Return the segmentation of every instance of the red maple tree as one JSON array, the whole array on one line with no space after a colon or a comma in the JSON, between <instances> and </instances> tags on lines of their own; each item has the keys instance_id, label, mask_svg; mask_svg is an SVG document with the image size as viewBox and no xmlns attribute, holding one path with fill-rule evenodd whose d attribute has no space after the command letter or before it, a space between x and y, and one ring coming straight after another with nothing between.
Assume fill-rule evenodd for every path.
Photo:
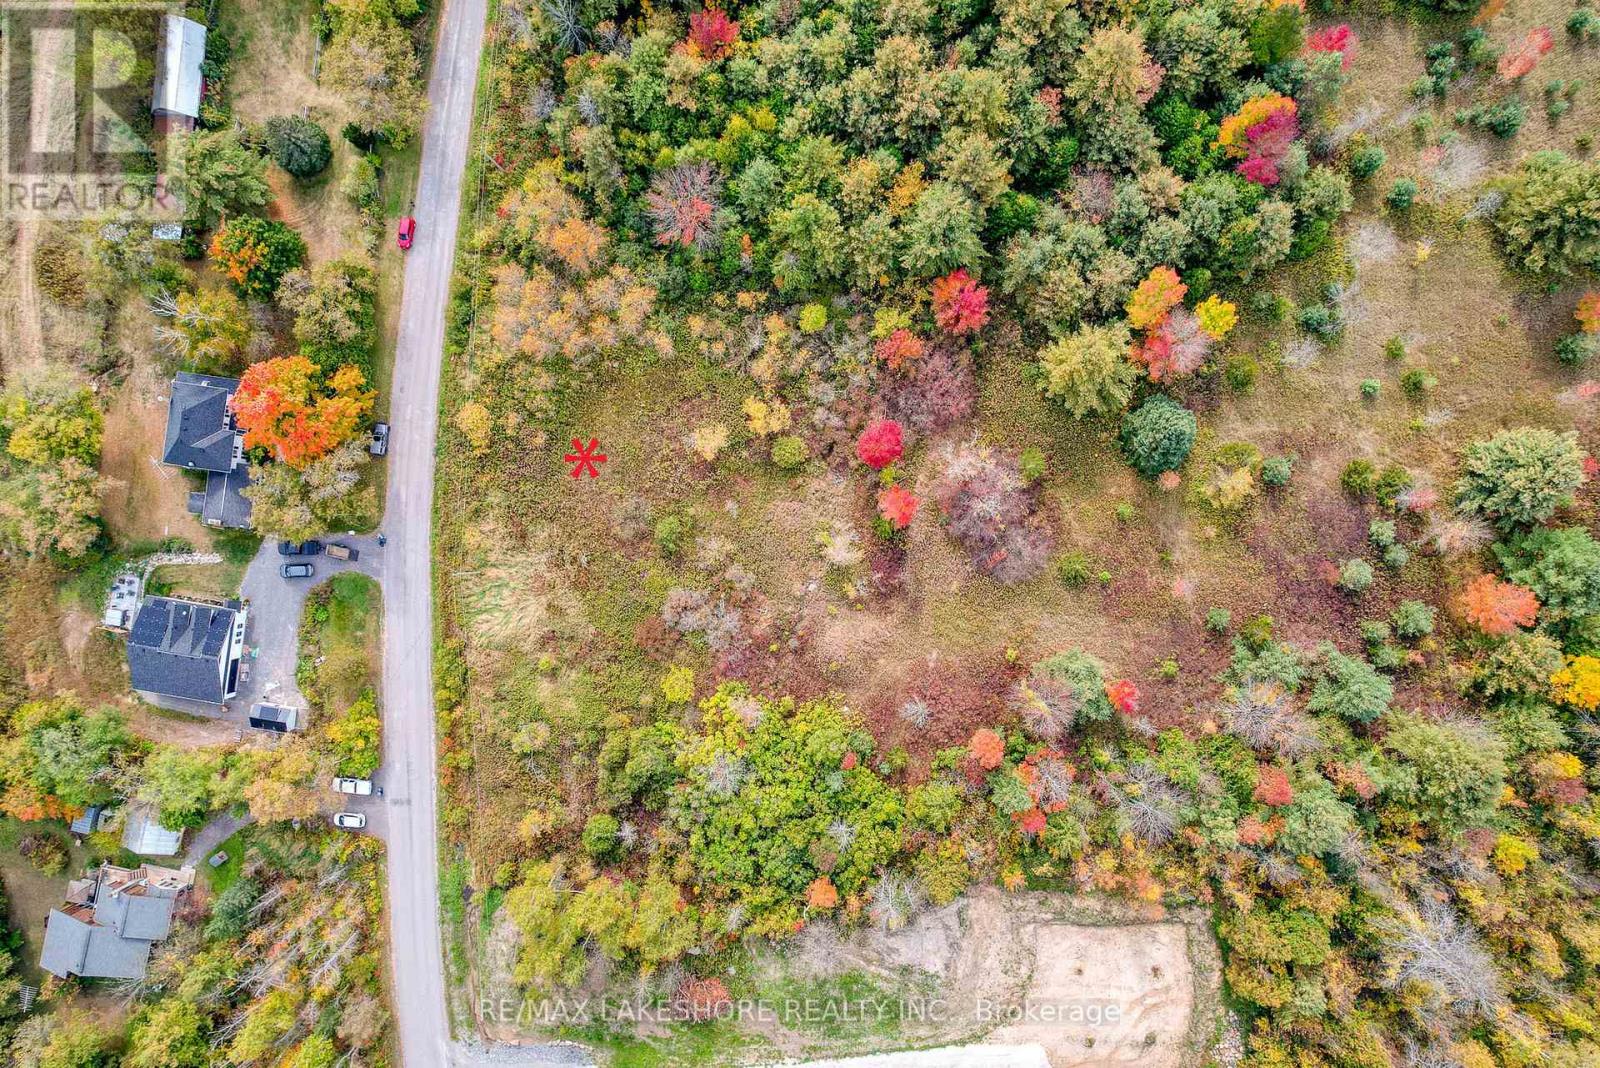
<instances>
[{"instance_id":1,"label":"red maple tree","mask_svg":"<svg viewBox=\"0 0 1600 1068\"><path fill-rule=\"evenodd\" d=\"M906 364L923 356L926 350L925 343L908 329L900 328L878 341L875 346L875 355L886 363L892 370L898 370Z\"/></svg>"},{"instance_id":2,"label":"red maple tree","mask_svg":"<svg viewBox=\"0 0 1600 1068\"><path fill-rule=\"evenodd\" d=\"M903 454L903 431L899 423L893 420L881 419L869 425L858 438L856 449L858 458L872 468L880 470L898 459Z\"/></svg>"},{"instance_id":3,"label":"red maple tree","mask_svg":"<svg viewBox=\"0 0 1600 1068\"><path fill-rule=\"evenodd\" d=\"M1137 712L1141 695L1137 685L1130 679L1118 679L1105 684L1105 694L1112 705L1120 714L1131 715Z\"/></svg>"},{"instance_id":4,"label":"red maple tree","mask_svg":"<svg viewBox=\"0 0 1600 1068\"><path fill-rule=\"evenodd\" d=\"M977 332L987 323L989 316L989 294L987 288L978 284L964 268L960 268L932 283L932 297L935 319L941 329L953 335L963 335Z\"/></svg>"},{"instance_id":5,"label":"red maple tree","mask_svg":"<svg viewBox=\"0 0 1600 1068\"><path fill-rule=\"evenodd\" d=\"M688 35L683 45L687 51L705 60L714 61L726 58L731 55L739 34L739 22L730 19L725 11L714 7L710 7L690 15Z\"/></svg>"},{"instance_id":6,"label":"red maple tree","mask_svg":"<svg viewBox=\"0 0 1600 1068\"><path fill-rule=\"evenodd\" d=\"M920 506L920 501L914 494L897 484L884 488L879 492L877 501L880 515L896 530L906 529L914 518Z\"/></svg>"}]
</instances>

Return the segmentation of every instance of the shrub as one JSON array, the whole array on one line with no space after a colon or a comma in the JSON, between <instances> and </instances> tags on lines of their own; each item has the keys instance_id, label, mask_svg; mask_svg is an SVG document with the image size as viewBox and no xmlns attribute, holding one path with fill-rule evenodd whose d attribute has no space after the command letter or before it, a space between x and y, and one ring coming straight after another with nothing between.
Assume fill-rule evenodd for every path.
<instances>
[{"instance_id":1,"label":"shrub","mask_svg":"<svg viewBox=\"0 0 1600 1068\"><path fill-rule=\"evenodd\" d=\"M1384 343L1384 357L1391 361L1399 361L1405 357L1407 352L1404 340L1398 336L1392 336Z\"/></svg>"},{"instance_id":2,"label":"shrub","mask_svg":"<svg viewBox=\"0 0 1600 1068\"><path fill-rule=\"evenodd\" d=\"M1370 461L1363 459L1356 459L1349 462L1343 469L1340 476L1340 484L1346 493L1353 497L1362 498L1372 493L1376 487L1377 475L1376 468Z\"/></svg>"},{"instance_id":3,"label":"shrub","mask_svg":"<svg viewBox=\"0 0 1600 1068\"><path fill-rule=\"evenodd\" d=\"M593 813L585 823L582 833L582 843L586 852L597 859L604 859L611 856L618 849L620 825L619 821L610 813Z\"/></svg>"},{"instance_id":4,"label":"shrub","mask_svg":"<svg viewBox=\"0 0 1600 1068\"><path fill-rule=\"evenodd\" d=\"M1363 380L1359 386L1360 393L1364 399L1371 400L1376 399L1379 395L1381 391L1381 382L1376 379L1369 378Z\"/></svg>"},{"instance_id":5,"label":"shrub","mask_svg":"<svg viewBox=\"0 0 1600 1068\"><path fill-rule=\"evenodd\" d=\"M1339 569L1338 586L1346 592L1358 594L1365 592L1372 584L1374 577L1372 567L1366 561L1359 558L1352 558L1343 562Z\"/></svg>"},{"instance_id":6,"label":"shrub","mask_svg":"<svg viewBox=\"0 0 1600 1068\"><path fill-rule=\"evenodd\" d=\"M37 870L47 876L59 875L66 868L69 858L67 847L58 835L47 832L25 834L17 843L17 851Z\"/></svg>"},{"instance_id":7,"label":"shrub","mask_svg":"<svg viewBox=\"0 0 1600 1068\"><path fill-rule=\"evenodd\" d=\"M1264 485L1271 488L1281 488L1288 485L1292 478L1293 464L1293 458L1285 456L1274 456L1264 460L1261 467L1261 480Z\"/></svg>"},{"instance_id":8,"label":"shrub","mask_svg":"<svg viewBox=\"0 0 1600 1068\"><path fill-rule=\"evenodd\" d=\"M1129 463L1147 478L1181 467L1191 451L1197 429L1197 422L1192 412L1164 395L1158 394L1150 398L1124 418L1121 433L1122 450Z\"/></svg>"},{"instance_id":9,"label":"shrub","mask_svg":"<svg viewBox=\"0 0 1600 1068\"><path fill-rule=\"evenodd\" d=\"M299 178L306 178L321 173L328 165L332 157L331 143L328 134L320 125L303 116L282 116L269 119L266 124L266 144L275 161L287 172Z\"/></svg>"},{"instance_id":10,"label":"shrub","mask_svg":"<svg viewBox=\"0 0 1600 1068\"><path fill-rule=\"evenodd\" d=\"M667 515L659 519L654 526L654 539L658 550L662 556L670 559L678 556L682 550L684 540L688 533L688 524L682 517L675 515Z\"/></svg>"},{"instance_id":11,"label":"shrub","mask_svg":"<svg viewBox=\"0 0 1600 1068\"><path fill-rule=\"evenodd\" d=\"M1558 361L1564 365L1576 368L1587 364L1600 350L1600 334L1586 333L1579 333L1561 337L1555 345L1554 353Z\"/></svg>"},{"instance_id":12,"label":"shrub","mask_svg":"<svg viewBox=\"0 0 1600 1068\"><path fill-rule=\"evenodd\" d=\"M1043 477L1046 471L1046 459L1042 450L1035 446L1029 446L1021 450L1018 456L1019 471L1025 482L1031 485Z\"/></svg>"},{"instance_id":13,"label":"shrub","mask_svg":"<svg viewBox=\"0 0 1600 1068\"><path fill-rule=\"evenodd\" d=\"M879 515L892 531L903 530L910 525L920 506L920 500L902 485L894 484L885 487L879 491L877 498Z\"/></svg>"},{"instance_id":14,"label":"shrub","mask_svg":"<svg viewBox=\"0 0 1600 1068\"><path fill-rule=\"evenodd\" d=\"M1385 549L1395 544L1397 536L1397 528L1392 520L1374 520L1369 524L1368 537L1372 544L1381 549Z\"/></svg>"},{"instance_id":15,"label":"shrub","mask_svg":"<svg viewBox=\"0 0 1600 1068\"><path fill-rule=\"evenodd\" d=\"M1394 695L1392 685L1366 661L1341 654L1329 647L1323 650L1322 670L1314 685L1306 707L1313 713L1329 713L1349 722L1363 724L1371 723L1386 712Z\"/></svg>"},{"instance_id":16,"label":"shrub","mask_svg":"<svg viewBox=\"0 0 1600 1068\"><path fill-rule=\"evenodd\" d=\"M1489 439L1470 444L1463 453L1463 472L1455 487L1456 506L1462 513L1484 517L1504 529L1543 522L1559 509L1572 503L1574 493L1584 480L1583 455L1574 432L1563 434L1540 428L1521 428L1499 432Z\"/></svg>"},{"instance_id":17,"label":"shrub","mask_svg":"<svg viewBox=\"0 0 1600 1068\"><path fill-rule=\"evenodd\" d=\"M1109 721L1115 711L1107 690L1103 664L1083 650L1072 650L1045 658L1036 663L1027 678L1017 683L1012 692L1011 703L1028 732L1053 747L1063 744L1072 730L1081 723L1099 723Z\"/></svg>"},{"instance_id":18,"label":"shrub","mask_svg":"<svg viewBox=\"0 0 1600 1068\"><path fill-rule=\"evenodd\" d=\"M1226 609L1218 607L1213 607L1206 612L1205 623L1207 629L1218 635L1226 634L1231 624L1231 613Z\"/></svg>"},{"instance_id":19,"label":"shrub","mask_svg":"<svg viewBox=\"0 0 1600 1068\"><path fill-rule=\"evenodd\" d=\"M1572 159L1559 151L1540 151L1523 160L1518 172L1506 183L1506 195L1492 221L1505 252L1517 266L1533 274L1557 277L1600 268L1600 166Z\"/></svg>"},{"instance_id":20,"label":"shrub","mask_svg":"<svg viewBox=\"0 0 1600 1068\"><path fill-rule=\"evenodd\" d=\"M1383 167L1387 160L1387 154L1381 146L1365 142L1351 153L1348 166L1351 176L1360 182L1370 179Z\"/></svg>"},{"instance_id":21,"label":"shrub","mask_svg":"<svg viewBox=\"0 0 1600 1068\"><path fill-rule=\"evenodd\" d=\"M1386 194L1385 201L1390 209L1400 212L1406 212L1412 207L1420 191L1417 182L1410 178L1400 178L1393 182Z\"/></svg>"},{"instance_id":22,"label":"shrub","mask_svg":"<svg viewBox=\"0 0 1600 1068\"><path fill-rule=\"evenodd\" d=\"M1344 326L1342 319L1337 310L1326 305L1314 304L1303 307L1298 314L1297 320L1301 329L1321 340L1332 341L1342 333Z\"/></svg>"},{"instance_id":23,"label":"shrub","mask_svg":"<svg viewBox=\"0 0 1600 1068\"><path fill-rule=\"evenodd\" d=\"M1092 562L1087 554L1079 550L1072 550L1062 555L1057 564L1057 575L1062 584L1070 588L1080 587L1088 582L1093 573Z\"/></svg>"},{"instance_id":24,"label":"shrub","mask_svg":"<svg viewBox=\"0 0 1600 1068\"><path fill-rule=\"evenodd\" d=\"M1048 397L1060 401L1071 414L1079 418L1119 410L1127 405L1140 369L1127 358L1130 336L1124 324L1080 328L1075 334L1052 343L1039 352L1040 388Z\"/></svg>"},{"instance_id":25,"label":"shrub","mask_svg":"<svg viewBox=\"0 0 1600 1068\"><path fill-rule=\"evenodd\" d=\"M1250 354L1237 352L1228 355L1223 368L1223 376L1230 389L1237 393L1246 394L1252 390L1259 372L1259 364Z\"/></svg>"},{"instance_id":26,"label":"shrub","mask_svg":"<svg viewBox=\"0 0 1600 1068\"><path fill-rule=\"evenodd\" d=\"M797 436L785 435L775 439L772 446L771 457L774 463L783 470L793 470L802 467L810 458L810 451L805 441Z\"/></svg>"},{"instance_id":27,"label":"shrub","mask_svg":"<svg viewBox=\"0 0 1600 1068\"><path fill-rule=\"evenodd\" d=\"M1431 635L1435 629L1436 614L1435 609L1423 602L1416 600L1404 600L1396 607L1391 617L1395 633L1403 639L1413 640Z\"/></svg>"},{"instance_id":28,"label":"shrub","mask_svg":"<svg viewBox=\"0 0 1600 1068\"><path fill-rule=\"evenodd\" d=\"M1438 379L1423 368L1412 368L1403 372L1400 381L1401 389L1409 397L1414 400L1420 399L1437 387Z\"/></svg>"},{"instance_id":29,"label":"shrub","mask_svg":"<svg viewBox=\"0 0 1600 1068\"><path fill-rule=\"evenodd\" d=\"M661 680L660 688L665 699L671 704L687 704L693 700L695 691L695 675L693 669L684 665L671 665Z\"/></svg>"}]
</instances>

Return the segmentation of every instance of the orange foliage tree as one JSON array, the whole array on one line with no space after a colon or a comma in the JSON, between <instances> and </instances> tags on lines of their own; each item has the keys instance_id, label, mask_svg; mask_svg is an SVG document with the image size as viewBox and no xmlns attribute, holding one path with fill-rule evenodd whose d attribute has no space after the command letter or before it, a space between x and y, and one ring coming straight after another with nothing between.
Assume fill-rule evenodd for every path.
<instances>
[{"instance_id":1,"label":"orange foliage tree","mask_svg":"<svg viewBox=\"0 0 1600 1068\"><path fill-rule=\"evenodd\" d=\"M1509 635L1519 628L1531 626L1535 621L1539 608L1539 603L1533 591L1523 586L1501 581L1489 574L1479 575L1461 594L1459 601L1462 616L1487 634L1499 636Z\"/></svg>"},{"instance_id":2,"label":"orange foliage tree","mask_svg":"<svg viewBox=\"0 0 1600 1068\"><path fill-rule=\"evenodd\" d=\"M982 767L989 770L997 769L1004 759L1005 747L1004 741L996 731L984 727L973 734L968 745L969 755Z\"/></svg>"},{"instance_id":3,"label":"orange foliage tree","mask_svg":"<svg viewBox=\"0 0 1600 1068\"><path fill-rule=\"evenodd\" d=\"M276 459L300 469L354 436L362 420L371 410L376 392L365 389L364 375L352 365L343 365L323 381L316 365L303 355L263 360L246 369L231 405L238 425L245 431L246 448L266 447Z\"/></svg>"},{"instance_id":4,"label":"orange foliage tree","mask_svg":"<svg viewBox=\"0 0 1600 1068\"><path fill-rule=\"evenodd\" d=\"M1157 325L1163 321L1174 306L1181 302L1187 290L1174 269L1164 266L1159 266L1152 269L1146 278L1141 281L1127 302L1126 308L1129 324L1136 329L1146 329Z\"/></svg>"}]
</instances>

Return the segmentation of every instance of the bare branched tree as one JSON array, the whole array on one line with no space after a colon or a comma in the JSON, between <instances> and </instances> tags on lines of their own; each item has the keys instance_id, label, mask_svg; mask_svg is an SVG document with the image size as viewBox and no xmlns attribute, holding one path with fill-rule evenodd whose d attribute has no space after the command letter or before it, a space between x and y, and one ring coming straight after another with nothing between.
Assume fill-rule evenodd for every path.
<instances>
[{"instance_id":1,"label":"bare branched tree","mask_svg":"<svg viewBox=\"0 0 1600 1068\"><path fill-rule=\"evenodd\" d=\"M1390 939L1387 948L1392 984L1396 988L1414 984L1429 993L1437 1009L1461 1020L1472 1017L1493 1018L1507 1003L1493 959L1473 927L1462 920L1448 904L1426 897L1413 916L1393 919L1385 927ZM1453 1021L1441 1021L1447 1034Z\"/></svg>"}]
</instances>

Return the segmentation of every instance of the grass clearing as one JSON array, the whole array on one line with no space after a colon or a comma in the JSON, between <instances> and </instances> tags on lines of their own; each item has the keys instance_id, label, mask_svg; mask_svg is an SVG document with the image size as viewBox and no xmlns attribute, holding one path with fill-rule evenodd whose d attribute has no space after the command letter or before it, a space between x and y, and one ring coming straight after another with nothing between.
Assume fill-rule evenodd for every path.
<instances>
[{"instance_id":1,"label":"grass clearing","mask_svg":"<svg viewBox=\"0 0 1600 1068\"><path fill-rule=\"evenodd\" d=\"M347 570L318 586L309 596L301 630L299 681L303 692L324 714L342 711L363 694L375 689L381 676L381 591L375 579Z\"/></svg>"}]
</instances>

